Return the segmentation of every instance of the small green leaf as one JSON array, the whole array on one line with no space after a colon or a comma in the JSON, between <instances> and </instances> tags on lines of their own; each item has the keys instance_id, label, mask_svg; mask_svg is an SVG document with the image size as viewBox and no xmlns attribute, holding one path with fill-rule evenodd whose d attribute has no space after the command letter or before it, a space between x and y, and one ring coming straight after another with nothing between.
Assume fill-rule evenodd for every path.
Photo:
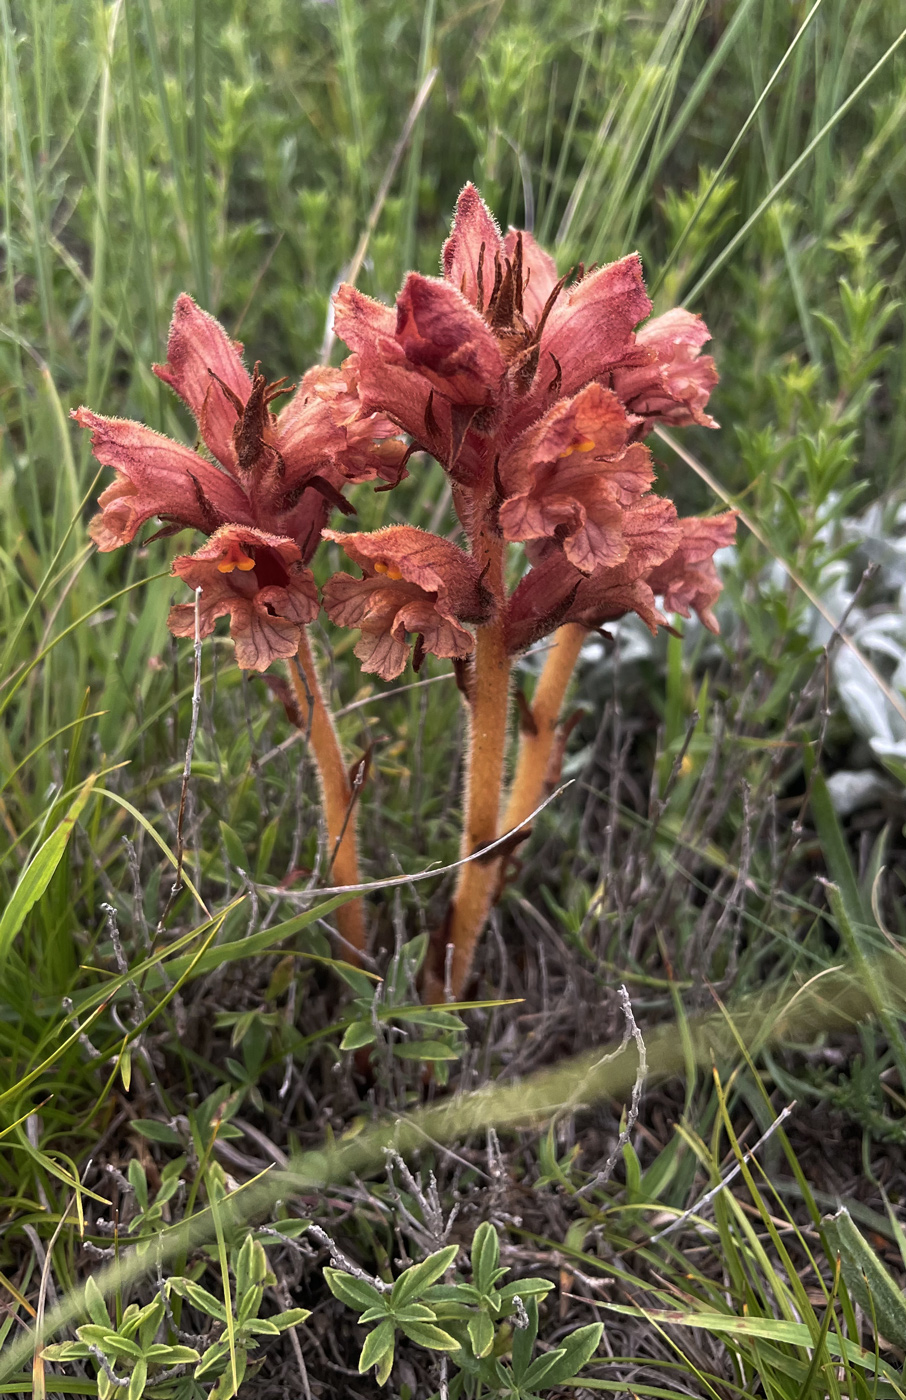
<instances>
[{"instance_id":1,"label":"small green leaf","mask_svg":"<svg viewBox=\"0 0 906 1400\"><path fill-rule=\"evenodd\" d=\"M323 1271L324 1277L333 1295L348 1306L361 1311L366 1308L375 1307L383 1303L382 1295L370 1284L336 1268L325 1267ZM388 1311L385 1305L384 1312Z\"/></svg>"},{"instance_id":2,"label":"small green leaf","mask_svg":"<svg viewBox=\"0 0 906 1400\"><path fill-rule=\"evenodd\" d=\"M499 1241L496 1230L489 1222L484 1222L478 1226L473 1239L471 1250L471 1259L474 1284L481 1294L487 1294L492 1286L493 1275L499 1264Z\"/></svg>"},{"instance_id":3,"label":"small green leaf","mask_svg":"<svg viewBox=\"0 0 906 1400\"><path fill-rule=\"evenodd\" d=\"M254 1335L268 1335L272 1336L279 1335L280 1330L275 1324L272 1319L266 1318L254 1318L243 1323L243 1330Z\"/></svg>"},{"instance_id":4,"label":"small green leaf","mask_svg":"<svg viewBox=\"0 0 906 1400\"><path fill-rule=\"evenodd\" d=\"M394 1309L404 1305L419 1296L442 1276L450 1266L458 1253L458 1246L454 1244L433 1253L420 1263L409 1268L396 1280L391 1295L391 1304Z\"/></svg>"},{"instance_id":5,"label":"small green leaf","mask_svg":"<svg viewBox=\"0 0 906 1400\"><path fill-rule=\"evenodd\" d=\"M424 1322L433 1323L437 1320L433 1308L427 1306L422 1303L411 1303L399 1309L395 1308L393 1312L393 1319L399 1325L410 1322Z\"/></svg>"},{"instance_id":6,"label":"small green leaf","mask_svg":"<svg viewBox=\"0 0 906 1400\"><path fill-rule=\"evenodd\" d=\"M354 1021L347 1027L339 1047L342 1050L355 1050L371 1044L375 1041L375 1030L373 1024L369 1021Z\"/></svg>"},{"instance_id":7,"label":"small green leaf","mask_svg":"<svg viewBox=\"0 0 906 1400\"><path fill-rule=\"evenodd\" d=\"M400 1328L408 1338L418 1345L432 1350L453 1351L460 1349L460 1343L448 1333L435 1325L418 1322L400 1324Z\"/></svg>"},{"instance_id":8,"label":"small green leaf","mask_svg":"<svg viewBox=\"0 0 906 1400\"><path fill-rule=\"evenodd\" d=\"M107 1355L136 1361L142 1355L142 1351L136 1343L113 1330L109 1324L103 1327L87 1323L76 1330L79 1340L98 1347Z\"/></svg>"},{"instance_id":9,"label":"small green leaf","mask_svg":"<svg viewBox=\"0 0 906 1400\"><path fill-rule=\"evenodd\" d=\"M90 1349L87 1343L69 1341L64 1343L47 1345L40 1351L43 1360L65 1362L84 1359L91 1355Z\"/></svg>"},{"instance_id":10,"label":"small green leaf","mask_svg":"<svg viewBox=\"0 0 906 1400\"><path fill-rule=\"evenodd\" d=\"M151 1142L161 1142L166 1147L179 1147L182 1143L182 1139L174 1128L168 1127L168 1123L158 1123L157 1119L130 1119L129 1127Z\"/></svg>"},{"instance_id":11,"label":"small green leaf","mask_svg":"<svg viewBox=\"0 0 906 1400\"><path fill-rule=\"evenodd\" d=\"M555 1349L539 1357L529 1366L520 1379L520 1388L524 1390L536 1389L543 1384L547 1387L554 1383L549 1378L563 1355L563 1350Z\"/></svg>"},{"instance_id":12,"label":"small green leaf","mask_svg":"<svg viewBox=\"0 0 906 1400\"><path fill-rule=\"evenodd\" d=\"M144 1394L147 1380L147 1361L142 1357L135 1362L127 1392L127 1400L140 1400Z\"/></svg>"},{"instance_id":13,"label":"small green leaf","mask_svg":"<svg viewBox=\"0 0 906 1400\"><path fill-rule=\"evenodd\" d=\"M290 1239L296 1238L307 1230L312 1223L310 1219L304 1218L287 1218L276 1222L268 1228ZM262 1242L266 1246L269 1240L275 1243L272 1236L262 1236Z\"/></svg>"},{"instance_id":14,"label":"small green leaf","mask_svg":"<svg viewBox=\"0 0 906 1400\"><path fill-rule=\"evenodd\" d=\"M530 1295L524 1300L529 1323L528 1327L514 1329L512 1345L512 1361L514 1374L520 1386L523 1386L525 1374L530 1364L538 1329L538 1307L536 1298Z\"/></svg>"},{"instance_id":15,"label":"small green leaf","mask_svg":"<svg viewBox=\"0 0 906 1400\"><path fill-rule=\"evenodd\" d=\"M570 1378L576 1376L583 1366L587 1364L599 1346L603 1331L603 1323L593 1323L579 1329L562 1340L559 1347L560 1356L555 1367L545 1374L545 1386L561 1385ZM532 1384L527 1376L525 1384Z\"/></svg>"},{"instance_id":16,"label":"small green leaf","mask_svg":"<svg viewBox=\"0 0 906 1400\"><path fill-rule=\"evenodd\" d=\"M474 1356L478 1359L485 1357L492 1349L494 1338L494 1327L490 1317L486 1311L481 1310L471 1318L468 1324L468 1332Z\"/></svg>"},{"instance_id":17,"label":"small green leaf","mask_svg":"<svg viewBox=\"0 0 906 1400\"><path fill-rule=\"evenodd\" d=\"M203 1354L193 1373L195 1379L200 1380L220 1372L226 1364L229 1358L229 1349L227 1343L218 1341L212 1344Z\"/></svg>"},{"instance_id":18,"label":"small green leaf","mask_svg":"<svg viewBox=\"0 0 906 1400\"><path fill-rule=\"evenodd\" d=\"M102 1294L93 1276L89 1274L85 1287L85 1302L93 1322L101 1327L106 1328L110 1326L110 1320L106 1304Z\"/></svg>"},{"instance_id":19,"label":"small green leaf","mask_svg":"<svg viewBox=\"0 0 906 1400\"><path fill-rule=\"evenodd\" d=\"M501 1288L498 1292L498 1297L509 1304L517 1295L525 1301L531 1297L543 1297L555 1287L553 1282L539 1278L529 1278L512 1282Z\"/></svg>"},{"instance_id":20,"label":"small green leaf","mask_svg":"<svg viewBox=\"0 0 906 1400\"><path fill-rule=\"evenodd\" d=\"M851 1296L876 1323L877 1330L884 1338L900 1348L906 1348L906 1297L877 1255L857 1228L846 1208L841 1208L835 1215L823 1218L821 1222L833 1250L839 1253L845 1282Z\"/></svg>"},{"instance_id":21,"label":"small green leaf","mask_svg":"<svg viewBox=\"0 0 906 1400\"><path fill-rule=\"evenodd\" d=\"M46 890L54 873L63 857L73 829L97 780L97 774L92 774L83 784L64 817L40 848L21 874L0 918L0 963L2 963L28 914Z\"/></svg>"},{"instance_id":22,"label":"small green leaf","mask_svg":"<svg viewBox=\"0 0 906 1400\"><path fill-rule=\"evenodd\" d=\"M188 1299L192 1305L216 1320L225 1323L226 1319L226 1311L223 1303L207 1290L192 1280L184 1279L171 1279L168 1285L169 1289Z\"/></svg>"},{"instance_id":23,"label":"small green leaf","mask_svg":"<svg viewBox=\"0 0 906 1400\"><path fill-rule=\"evenodd\" d=\"M128 1179L142 1212L148 1211L149 1199L147 1181L144 1170L138 1158L132 1158L127 1167Z\"/></svg>"},{"instance_id":24,"label":"small green leaf","mask_svg":"<svg viewBox=\"0 0 906 1400\"><path fill-rule=\"evenodd\" d=\"M392 1322L388 1319L381 1323L367 1336L359 1357L358 1368L359 1373L363 1374L372 1366L377 1365L380 1369L383 1360L389 1352L391 1366L394 1347L394 1328ZM388 1376L390 1367L385 1371Z\"/></svg>"},{"instance_id":25,"label":"small green leaf","mask_svg":"<svg viewBox=\"0 0 906 1400\"><path fill-rule=\"evenodd\" d=\"M145 1358L150 1362L166 1365L188 1364L200 1361L200 1353L193 1348L182 1345L171 1345L163 1343L153 1343L145 1349Z\"/></svg>"},{"instance_id":26,"label":"small green leaf","mask_svg":"<svg viewBox=\"0 0 906 1400\"><path fill-rule=\"evenodd\" d=\"M311 1310L296 1307L286 1310L273 1316L269 1319L281 1332L305 1322L311 1315Z\"/></svg>"}]
</instances>

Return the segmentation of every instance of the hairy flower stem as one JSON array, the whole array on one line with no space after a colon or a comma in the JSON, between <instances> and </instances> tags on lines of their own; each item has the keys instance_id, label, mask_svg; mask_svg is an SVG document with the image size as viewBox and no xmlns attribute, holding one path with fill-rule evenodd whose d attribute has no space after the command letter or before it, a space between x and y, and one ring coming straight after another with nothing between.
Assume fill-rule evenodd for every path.
<instances>
[{"instance_id":1,"label":"hairy flower stem","mask_svg":"<svg viewBox=\"0 0 906 1400\"><path fill-rule=\"evenodd\" d=\"M317 770L321 790L329 850L332 856L330 881L338 885L352 885L361 883L358 865L357 840L357 794L353 792L331 715L325 703L306 628L302 628L297 665L290 661L288 668L300 714L301 727L306 732ZM358 898L335 910L336 923L344 943L343 951L348 961L358 963L357 954L365 950L366 936L363 902Z\"/></svg>"},{"instance_id":2,"label":"hairy flower stem","mask_svg":"<svg viewBox=\"0 0 906 1400\"><path fill-rule=\"evenodd\" d=\"M531 721L525 723L521 731L516 770L502 826L503 833L511 830L526 819L541 803L558 780L559 771L550 772L556 743L558 721L567 689L583 644L588 635L587 628L577 624L565 624L555 633L536 687L530 710Z\"/></svg>"},{"instance_id":3,"label":"hairy flower stem","mask_svg":"<svg viewBox=\"0 0 906 1400\"><path fill-rule=\"evenodd\" d=\"M461 852L465 858L497 838L508 724L510 661L506 646L502 610L497 620L477 629L466 778L466 807ZM471 967L475 946L484 927L495 893L497 861L492 857L489 861L475 860L462 867L446 925L436 941L434 960L426 975L424 990L426 1002L443 1002L445 994L446 944L453 944L449 981L454 1000L463 996ZM499 574L502 594L503 542L494 544L489 577Z\"/></svg>"}]
</instances>

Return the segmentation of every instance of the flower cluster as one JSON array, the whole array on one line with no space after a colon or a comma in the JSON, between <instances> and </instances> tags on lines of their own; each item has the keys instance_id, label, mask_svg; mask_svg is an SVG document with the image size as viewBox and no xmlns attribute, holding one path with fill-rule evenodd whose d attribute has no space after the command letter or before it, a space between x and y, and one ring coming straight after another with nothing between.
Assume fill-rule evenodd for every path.
<instances>
[{"instance_id":1,"label":"flower cluster","mask_svg":"<svg viewBox=\"0 0 906 1400\"><path fill-rule=\"evenodd\" d=\"M393 423L378 415L362 416L352 368L311 368L294 391L281 381L269 384L256 363L251 376L242 361L242 346L230 340L221 325L184 294L177 300L170 329L167 364L153 366L155 374L176 392L193 414L210 459L136 422L105 418L82 406L72 416L92 433L92 447L98 462L115 470L116 478L100 497L101 511L90 524L90 534L102 552L130 543L151 516L163 520L162 535L193 527L210 537L193 555L177 557L172 570L193 589L201 587L201 634L209 635L218 617L228 614L239 666L263 671L277 658L296 655L302 627L316 618L320 604L309 564L332 508L353 511L341 492L348 483L379 480L392 487L404 476L406 450ZM168 626L175 635L194 635L194 606L182 603L171 610ZM287 393L292 396L277 415L270 406Z\"/></svg>"},{"instance_id":2,"label":"flower cluster","mask_svg":"<svg viewBox=\"0 0 906 1400\"><path fill-rule=\"evenodd\" d=\"M334 575L322 597L332 622L362 630L356 652L364 669L391 680L403 671L411 649L416 670L426 653L463 660L475 650L471 625L503 618L509 651L518 652L568 620L593 628L635 610L653 630L665 620L654 599L662 594L666 608L716 627L711 607L719 591L712 553L733 539L734 516L678 521L672 503L651 493L655 472L643 439L655 423L715 425L704 409L717 376L712 358L699 353L709 334L701 318L678 308L637 328L651 311L637 255L565 278L528 232L501 233L473 185L459 197L453 229L443 249L441 279L409 274L392 309L344 284L336 295L336 330L353 352L340 369L311 368L296 388L268 381L256 363L251 375L224 328L184 294L176 301L165 364L153 370L191 409L206 456L136 423L104 418L83 407L73 417L91 431L95 457L117 473L89 530L101 551L127 544L153 515L164 523L160 535L191 527L210 537L202 547L175 560L172 571L201 594L201 635L228 613L239 666L260 671L297 651L301 628L314 619L320 606L309 563L321 537L340 544L363 576ZM406 475L405 460L416 449L431 453L446 469L468 549L402 524L372 535L325 530L331 509L353 514L343 489L369 480L388 490ZM500 541L524 544L531 568L509 598L494 554ZM175 635L193 635L193 605L174 606L168 622ZM271 405L290 395L278 414Z\"/></svg>"},{"instance_id":3,"label":"flower cluster","mask_svg":"<svg viewBox=\"0 0 906 1400\"><path fill-rule=\"evenodd\" d=\"M712 358L699 353L710 335L701 318L678 308L635 329L651 311L637 254L580 274L570 285L528 232L502 234L473 186L460 195L452 232L442 251L442 279L409 273L393 310L344 285L336 297L336 331L348 344L363 410L385 415L445 467L469 552L403 527L374 537L329 533L364 570L359 582L338 575L326 586L324 604L333 622L363 628L358 652L364 667L390 680L401 672L407 659L405 632L415 634L415 668L426 651L462 659L475 645L462 623L501 619L510 652L518 652L567 621L594 628L635 610L653 630L666 620L655 604L659 593L669 609L688 616L692 608L715 631L712 607L720 586L711 561L714 551L734 539L733 513L706 520L679 521L672 503L651 493L655 470L643 439L656 423L717 425L703 410L717 375ZM508 597L498 559L500 542L523 543L532 568ZM476 597L475 577L483 582L484 598ZM407 564L414 549L420 567Z\"/></svg>"},{"instance_id":4,"label":"flower cluster","mask_svg":"<svg viewBox=\"0 0 906 1400\"><path fill-rule=\"evenodd\" d=\"M717 375L712 357L701 353L710 333L701 318L679 307L653 320L638 255L562 276L529 232L500 230L473 185L460 195L439 278L410 272L391 308L344 284L335 297L335 330L352 352L339 368L310 368L296 388L245 367L240 346L185 294L176 301L165 364L153 368L192 412L203 449L193 450L134 422L101 417L83 406L73 417L91 431L95 457L115 472L89 530L101 551L125 545L156 515L165 535L188 528L207 536L196 552L175 558L172 572L198 593L202 636L227 614L240 667L264 672L277 658L289 658L294 708L309 736L320 777L336 879L358 884L352 791L305 632L322 603L334 624L359 630L355 651L363 669L390 681L431 653L454 661L471 723L462 854L473 857L498 838L512 657L556 631L545 704L523 735L506 821L518 833L537 804L552 759L556 718L585 631L635 612L653 632L675 611L717 631L713 607L721 588L712 557L735 537L735 514L680 520L672 502L654 492L655 472L645 438L656 424L717 426L705 410ZM399 484L415 451L435 457L447 474L460 529L447 539L401 522L370 533L327 529L332 510L355 514L345 490L366 481L385 491ZM477 938L499 883L494 861L483 857L464 866L450 912L435 938L425 991L442 999L445 967L455 996L463 994ZM309 564L321 539L337 543L358 571L333 574L319 595ZM365 923L357 901L337 913L346 948L355 956L365 948ZM168 615L173 634L194 635L197 609L181 602Z\"/></svg>"}]
</instances>

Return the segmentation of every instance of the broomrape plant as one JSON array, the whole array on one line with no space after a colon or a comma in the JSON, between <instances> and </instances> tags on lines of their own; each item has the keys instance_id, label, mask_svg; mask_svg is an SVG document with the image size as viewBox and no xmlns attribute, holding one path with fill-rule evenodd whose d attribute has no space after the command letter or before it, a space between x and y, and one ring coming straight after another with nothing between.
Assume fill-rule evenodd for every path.
<instances>
[{"instance_id":1,"label":"broomrape plant","mask_svg":"<svg viewBox=\"0 0 906 1400\"><path fill-rule=\"evenodd\" d=\"M239 345L185 294L176 301L165 365L153 368L192 411L207 455L189 449L137 423L105 418L83 407L73 417L91 431L94 456L117 473L89 530L101 551L128 545L155 515L165 535L190 527L208 537L194 553L176 557L171 571L195 590L199 605L172 607L168 627L177 636L207 635L228 614L239 667L260 672L286 660L290 682L267 678L309 740L319 775L335 880L359 884L354 791L318 677L307 630L319 611L318 591L309 565L321 539L335 541L359 571L329 577L320 599L332 623L361 632L354 651L363 669L390 681L429 654L451 659L470 721L462 841L464 863L448 913L432 937L422 983L429 1003L465 994L481 929L505 883L511 850L528 835L528 819L557 781L565 739L559 712L587 633L634 611L654 633L673 611L718 630L712 609L721 587L712 556L735 538L735 514L680 519L672 502L653 492L655 469L643 440L656 423L718 427L705 408L718 377L712 357L700 353L710 334L701 318L679 307L653 320L638 255L559 276L553 261L528 232L502 233L474 187L468 184L460 195L439 278L409 273L392 309L343 284L335 296L335 330L352 352L339 368L310 368L295 388L246 370ZM353 515L345 487L369 481L388 491L402 480L415 451L435 457L448 476L463 543L403 523L363 533L326 529L331 510ZM523 703L515 774L502 815L513 658L552 635L531 706ZM365 915L360 900L336 910L347 958L366 949ZM278 414L271 405L291 394Z\"/></svg>"}]
</instances>

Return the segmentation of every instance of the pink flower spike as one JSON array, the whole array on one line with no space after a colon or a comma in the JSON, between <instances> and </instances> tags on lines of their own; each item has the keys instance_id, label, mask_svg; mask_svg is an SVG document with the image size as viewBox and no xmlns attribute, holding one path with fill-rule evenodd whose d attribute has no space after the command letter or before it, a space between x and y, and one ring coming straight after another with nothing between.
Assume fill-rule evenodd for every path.
<instances>
[{"instance_id":1,"label":"pink flower spike","mask_svg":"<svg viewBox=\"0 0 906 1400\"><path fill-rule=\"evenodd\" d=\"M303 564L300 549L292 540L251 528L229 525L218 530L194 555L175 558L171 572L184 580L191 589L201 588L200 615L201 636L210 635L218 618L229 613L231 635L235 644L237 664L244 669L263 671L277 658L296 655L303 627L318 615L318 597L313 575ZM171 608L167 624L175 636L195 636L195 606L183 603Z\"/></svg>"},{"instance_id":2,"label":"pink flower spike","mask_svg":"<svg viewBox=\"0 0 906 1400\"><path fill-rule=\"evenodd\" d=\"M155 515L180 528L189 527L211 532L227 521L252 524L249 503L237 483L194 451L134 421L102 417L81 406L70 415L80 426L92 430L92 451L100 464L115 469L116 478L99 497L101 512L93 518L88 532L103 553L131 542L140 528Z\"/></svg>"},{"instance_id":3,"label":"pink flower spike","mask_svg":"<svg viewBox=\"0 0 906 1400\"><path fill-rule=\"evenodd\" d=\"M665 609L689 617L694 610L706 628L714 633L720 632L712 608L723 587L713 562L713 556L716 551L732 544L735 538L737 518L733 511L712 517L702 518L691 517L679 520L680 536L677 548L667 559L646 576L652 591L663 596Z\"/></svg>"},{"instance_id":4,"label":"pink flower spike","mask_svg":"<svg viewBox=\"0 0 906 1400\"><path fill-rule=\"evenodd\" d=\"M239 415L234 399L245 406L253 386L241 358L242 345L230 339L222 325L211 315L199 307L188 294L182 293L176 301L169 333L166 364L153 366L154 373L174 390L189 408L196 420L203 440L216 459L229 471L236 473L236 455L233 443L233 431Z\"/></svg>"},{"instance_id":5,"label":"pink flower spike","mask_svg":"<svg viewBox=\"0 0 906 1400\"><path fill-rule=\"evenodd\" d=\"M404 670L411 647L406 634L416 635L415 665L418 670L426 652L445 657L465 658L474 648L473 634L459 624L464 620L485 620L489 604L474 561L453 543L410 526L400 525L369 533L324 532L324 538L336 541L364 572L362 580L338 573L328 580L322 592L327 615L338 625L361 629L362 635L354 650L365 671L375 672L388 681Z\"/></svg>"}]
</instances>

